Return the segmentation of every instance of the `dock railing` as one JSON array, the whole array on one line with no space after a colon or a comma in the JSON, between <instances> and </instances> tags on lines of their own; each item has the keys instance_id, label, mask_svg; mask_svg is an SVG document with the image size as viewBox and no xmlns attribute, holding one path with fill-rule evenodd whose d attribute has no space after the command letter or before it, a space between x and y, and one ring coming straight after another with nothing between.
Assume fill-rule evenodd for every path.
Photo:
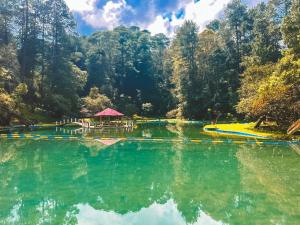
<instances>
[{"instance_id":1,"label":"dock railing","mask_svg":"<svg viewBox=\"0 0 300 225\"><path fill-rule=\"evenodd\" d=\"M81 118L82 119L74 118L69 118L58 121L56 121L56 126L74 125L78 125L82 127L89 128L94 128L113 127L134 127L134 121L130 119L113 121L105 121L97 122L85 121L85 119Z\"/></svg>"}]
</instances>

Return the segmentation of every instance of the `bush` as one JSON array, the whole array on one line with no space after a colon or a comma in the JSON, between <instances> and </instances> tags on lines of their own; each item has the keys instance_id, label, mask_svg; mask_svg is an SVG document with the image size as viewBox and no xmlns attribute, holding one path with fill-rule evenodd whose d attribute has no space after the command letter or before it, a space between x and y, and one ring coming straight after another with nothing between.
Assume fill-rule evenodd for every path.
<instances>
[{"instance_id":1,"label":"bush","mask_svg":"<svg viewBox=\"0 0 300 225\"><path fill-rule=\"evenodd\" d=\"M153 109L153 105L150 103L145 103L143 104L142 105L142 109L145 115L149 115L152 111Z\"/></svg>"},{"instance_id":2,"label":"bush","mask_svg":"<svg viewBox=\"0 0 300 225\"><path fill-rule=\"evenodd\" d=\"M247 116L254 117L267 116L272 118L283 128L285 128L296 120L300 118L300 73L299 75L300 67L300 59L295 56L291 51L287 51L284 56L276 65L274 72L270 73L258 82L254 84L251 90L244 79L241 89L241 99L237 108L239 113L246 113Z\"/></svg>"},{"instance_id":3,"label":"bush","mask_svg":"<svg viewBox=\"0 0 300 225\"><path fill-rule=\"evenodd\" d=\"M82 99L84 103L86 109L92 113L93 114L94 114L105 109L105 108L112 107L112 103L110 99L106 96L99 93L99 89L97 87L92 87L88 96Z\"/></svg>"}]
</instances>

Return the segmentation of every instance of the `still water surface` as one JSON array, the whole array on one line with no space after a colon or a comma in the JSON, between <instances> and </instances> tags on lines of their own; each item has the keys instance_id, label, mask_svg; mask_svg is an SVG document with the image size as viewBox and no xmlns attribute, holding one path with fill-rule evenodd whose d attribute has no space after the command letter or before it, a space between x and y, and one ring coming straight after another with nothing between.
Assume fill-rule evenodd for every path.
<instances>
[{"instance_id":1,"label":"still water surface","mask_svg":"<svg viewBox=\"0 0 300 225\"><path fill-rule=\"evenodd\" d=\"M95 141L70 141L54 140L48 141L18 140L0 140L0 224L42 224L119 225L157 225L215 224L300 224L300 156L295 152L300 146L284 146L237 144L223 144L158 141L122 141L115 143L102 143ZM165 127L159 126L144 126L131 131L108 131L104 133L93 133L75 134L79 136L135 137L185 139L191 138L206 139L211 138L201 133L201 126L176 126L170 125ZM71 130L56 129L58 130L31 131L35 134L69 134Z\"/></svg>"}]
</instances>

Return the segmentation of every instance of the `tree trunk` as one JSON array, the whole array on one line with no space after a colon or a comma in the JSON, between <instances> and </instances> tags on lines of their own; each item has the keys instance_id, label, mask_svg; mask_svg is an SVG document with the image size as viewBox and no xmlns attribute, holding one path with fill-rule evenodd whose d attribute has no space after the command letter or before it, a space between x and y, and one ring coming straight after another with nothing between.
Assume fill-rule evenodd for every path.
<instances>
[{"instance_id":1,"label":"tree trunk","mask_svg":"<svg viewBox=\"0 0 300 225\"><path fill-rule=\"evenodd\" d=\"M287 134L292 135L298 131L299 129L300 131L300 119L298 120L289 127L287 131Z\"/></svg>"},{"instance_id":2,"label":"tree trunk","mask_svg":"<svg viewBox=\"0 0 300 225\"><path fill-rule=\"evenodd\" d=\"M255 124L254 128L259 128L262 122L266 120L266 116L264 115L265 116L261 116Z\"/></svg>"},{"instance_id":3,"label":"tree trunk","mask_svg":"<svg viewBox=\"0 0 300 225\"><path fill-rule=\"evenodd\" d=\"M21 56L22 60L21 65L21 75L22 83L23 81L24 83L27 70L26 72L26 64L27 50L28 32L28 27L29 13L29 9L28 0L25 0L25 8L23 12L23 16L22 38Z\"/></svg>"},{"instance_id":4,"label":"tree trunk","mask_svg":"<svg viewBox=\"0 0 300 225\"><path fill-rule=\"evenodd\" d=\"M45 69L45 62L44 64L45 57L45 15L41 15L43 16L42 23L42 65L41 76L41 80L40 93L42 98L44 98L44 85Z\"/></svg>"}]
</instances>

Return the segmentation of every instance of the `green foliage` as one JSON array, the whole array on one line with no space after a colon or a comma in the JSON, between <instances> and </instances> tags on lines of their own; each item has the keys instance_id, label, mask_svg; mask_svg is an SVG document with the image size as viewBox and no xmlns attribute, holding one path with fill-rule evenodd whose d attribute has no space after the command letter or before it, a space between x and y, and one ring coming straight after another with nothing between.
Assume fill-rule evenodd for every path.
<instances>
[{"instance_id":1,"label":"green foliage","mask_svg":"<svg viewBox=\"0 0 300 225\"><path fill-rule=\"evenodd\" d=\"M300 117L300 94L299 90L300 82L300 61L291 51L287 51L284 56L275 66L273 65L256 66L248 69L244 76L243 83L241 89L241 100L238 106L238 111L255 117L266 115L272 118L282 127L286 127L298 118Z\"/></svg>"},{"instance_id":2,"label":"green foliage","mask_svg":"<svg viewBox=\"0 0 300 225\"><path fill-rule=\"evenodd\" d=\"M72 106L70 100L64 97L64 96L57 94L53 93L50 95L46 95L48 96L44 98L45 104L44 102L45 108L51 109L50 113L49 111L48 114L49 115L58 118L62 115L72 115L72 111L71 110Z\"/></svg>"},{"instance_id":3,"label":"green foliage","mask_svg":"<svg viewBox=\"0 0 300 225\"><path fill-rule=\"evenodd\" d=\"M237 106L237 110L239 113L243 113L249 116L258 116L260 115L256 115L257 111L257 107L256 109L253 104L254 101L257 97L257 91L259 87L264 80L268 80L270 75L273 73L274 69L274 64L268 64L263 66L257 65L249 66L245 71L242 76L242 78L241 87L239 91L240 95L240 100Z\"/></svg>"},{"instance_id":4,"label":"green foliage","mask_svg":"<svg viewBox=\"0 0 300 225\"><path fill-rule=\"evenodd\" d=\"M153 112L156 114L163 114L169 110L169 100L171 95L168 86L168 77L165 76L164 58L164 54L170 40L165 35L161 34L153 36L147 31L142 31L136 27L118 27L111 31L103 31L97 32L87 38L85 47L87 54L86 64L88 71L88 77L87 84L85 88L87 94L91 87L96 86L107 96L111 99L116 106L126 111L125 108L129 108L130 113L142 113L142 104L145 102L151 102L153 105ZM127 107L127 103L135 106L133 107ZM160 104L164 102L167 104Z\"/></svg>"},{"instance_id":5,"label":"green foliage","mask_svg":"<svg viewBox=\"0 0 300 225\"><path fill-rule=\"evenodd\" d=\"M20 83L15 89L14 94L15 92L15 95L19 96L23 96L27 94L28 93L28 89L26 84L24 83Z\"/></svg>"},{"instance_id":6,"label":"green foliage","mask_svg":"<svg viewBox=\"0 0 300 225\"><path fill-rule=\"evenodd\" d=\"M230 3L229 3L225 11L226 14L224 31L228 33L232 37L226 41L230 41L235 44L233 45L234 49L231 49L235 52L232 55L235 62L234 62L239 73L242 72L241 69L240 64L242 60L243 56L247 55L250 50L250 46L252 25L252 21L248 11L246 5L241 2L241 0L234 0Z\"/></svg>"},{"instance_id":7,"label":"green foliage","mask_svg":"<svg viewBox=\"0 0 300 225\"><path fill-rule=\"evenodd\" d=\"M279 44L280 40L278 37L274 39L275 33L265 33L264 29L268 30L273 29L280 30L273 22L271 18L261 20L264 13L261 13L260 19L257 19L257 26L265 27L259 31L255 30L259 37L263 37L265 41L261 42L259 38L254 41L254 47L257 43L262 54L258 54L254 51L254 55L246 59L244 63L247 68L243 74L242 83L240 90L240 101L237 107L238 112L243 113L251 117L269 116L275 120L280 127L285 128L300 117L300 81L299 38L299 26L300 22L299 1L294 1L290 12L288 9L289 4L287 0L280 3L285 5L285 10L286 16L283 20L281 29L283 33L285 43L289 49L285 51L282 58L277 62L280 55L272 53L280 52ZM256 10L259 12L267 10L265 5L259 5ZM269 5L270 9L279 2L272 1ZM260 35L264 33L264 37Z\"/></svg>"},{"instance_id":8,"label":"green foliage","mask_svg":"<svg viewBox=\"0 0 300 225\"><path fill-rule=\"evenodd\" d=\"M12 97L12 96L8 94L5 90L0 88L0 124L8 125L10 121L12 116L12 112L16 111L16 103Z\"/></svg>"},{"instance_id":9,"label":"green foliage","mask_svg":"<svg viewBox=\"0 0 300 225\"><path fill-rule=\"evenodd\" d=\"M198 49L197 59L199 67L199 75L202 82L202 89L200 94L201 98L201 104L199 104L199 108L201 112L202 117L208 117L207 109L209 108L215 111L221 112L225 114L233 111L233 106L235 102L232 95L232 90L236 88L235 85L235 74L234 65L227 65L227 57L226 48L222 42L222 38L220 37L218 33L211 30L204 30L200 35L200 40L199 44Z\"/></svg>"},{"instance_id":10,"label":"green foliage","mask_svg":"<svg viewBox=\"0 0 300 225\"><path fill-rule=\"evenodd\" d=\"M263 64L270 62L276 62L281 56L279 43L281 39L280 27L276 24L272 17L273 16L270 7L269 9L265 3L260 3L253 11L254 15L253 20L254 20L253 27L253 33L254 39L252 45L252 57L257 57L258 63Z\"/></svg>"},{"instance_id":11,"label":"green foliage","mask_svg":"<svg viewBox=\"0 0 300 225\"><path fill-rule=\"evenodd\" d=\"M28 114L34 113L34 108L40 108L49 115L59 116L77 113L79 108L79 94L85 85L87 77L87 73L83 71L82 62L83 55L76 46L78 43L75 33L75 24L72 16L63 0L44 1L30 0L5 0L1 2L0 27L0 86L13 100L17 102L15 111L28 111ZM11 113L8 108L6 113ZM23 119L21 114L18 118Z\"/></svg>"},{"instance_id":12,"label":"green foliage","mask_svg":"<svg viewBox=\"0 0 300 225\"><path fill-rule=\"evenodd\" d=\"M300 54L300 3L298 0L294 0L293 3L290 14L285 17L284 20L282 28L283 33L285 42L289 48L293 50L297 55L299 58Z\"/></svg>"},{"instance_id":13,"label":"green foliage","mask_svg":"<svg viewBox=\"0 0 300 225\"><path fill-rule=\"evenodd\" d=\"M145 115L147 115L151 114L151 113L153 109L153 105L150 103L143 103L142 105L142 109Z\"/></svg>"},{"instance_id":14,"label":"green foliage","mask_svg":"<svg viewBox=\"0 0 300 225\"><path fill-rule=\"evenodd\" d=\"M112 104L110 99L106 96L99 93L99 89L97 87L92 87L88 96L83 98L84 105L88 111L94 114L105 109L105 108L112 107Z\"/></svg>"},{"instance_id":15,"label":"green foliage","mask_svg":"<svg viewBox=\"0 0 300 225\"><path fill-rule=\"evenodd\" d=\"M21 119L25 116L37 113L57 117L78 115L83 103L87 111L94 113L113 105L127 115L139 114L194 119L210 118L219 115L232 117L236 112L255 118L264 115L272 116L282 127L299 117L299 67L300 45L300 3L296 0L271 0L267 3L262 3L250 9L240 0L234 0L227 5L223 19L211 21L200 34L195 22L187 21L179 28L172 40L162 34L152 35L146 30L142 30L137 27L117 27L110 31L99 31L87 37L77 37L75 30L75 25L73 17L63 0L3 0L0 5L0 123L8 124L13 118Z\"/></svg>"},{"instance_id":16,"label":"green foliage","mask_svg":"<svg viewBox=\"0 0 300 225\"><path fill-rule=\"evenodd\" d=\"M201 86L201 81L199 80L197 75L198 67L196 61L196 51L198 44L199 40L198 35L198 29L195 23L191 21L186 21L181 28L177 30L176 36L171 46L172 52L173 69L172 80L175 86L174 93L178 101L178 117L189 118L194 118L199 116L198 109L194 106L200 103L198 101L198 96L196 92L199 88L199 83Z\"/></svg>"},{"instance_id":17,"label":"green foliage","mask_svg":"<svg viewBox=\"0 0 300 225\"><path fill-rule=\"evenodd\" d=\"M19 82L19 65L17 57L17 52L16 45L13 43L6 44L2 43L1 45L0 43L0 80L1 84L11 91L15 85Z\"/></svg>"},{"instance_id":18,"label":"green foliage","mask_svg":"<svg viewBox=\"0 0 300 225\"><path fill-rule=\"evenodd\" d=\"M207 26L206 25L207 29L209 29L215 32L219 31L221 27L221 23L220 20L215 20L211 21Z\"/></svg>"}]
</instances>

